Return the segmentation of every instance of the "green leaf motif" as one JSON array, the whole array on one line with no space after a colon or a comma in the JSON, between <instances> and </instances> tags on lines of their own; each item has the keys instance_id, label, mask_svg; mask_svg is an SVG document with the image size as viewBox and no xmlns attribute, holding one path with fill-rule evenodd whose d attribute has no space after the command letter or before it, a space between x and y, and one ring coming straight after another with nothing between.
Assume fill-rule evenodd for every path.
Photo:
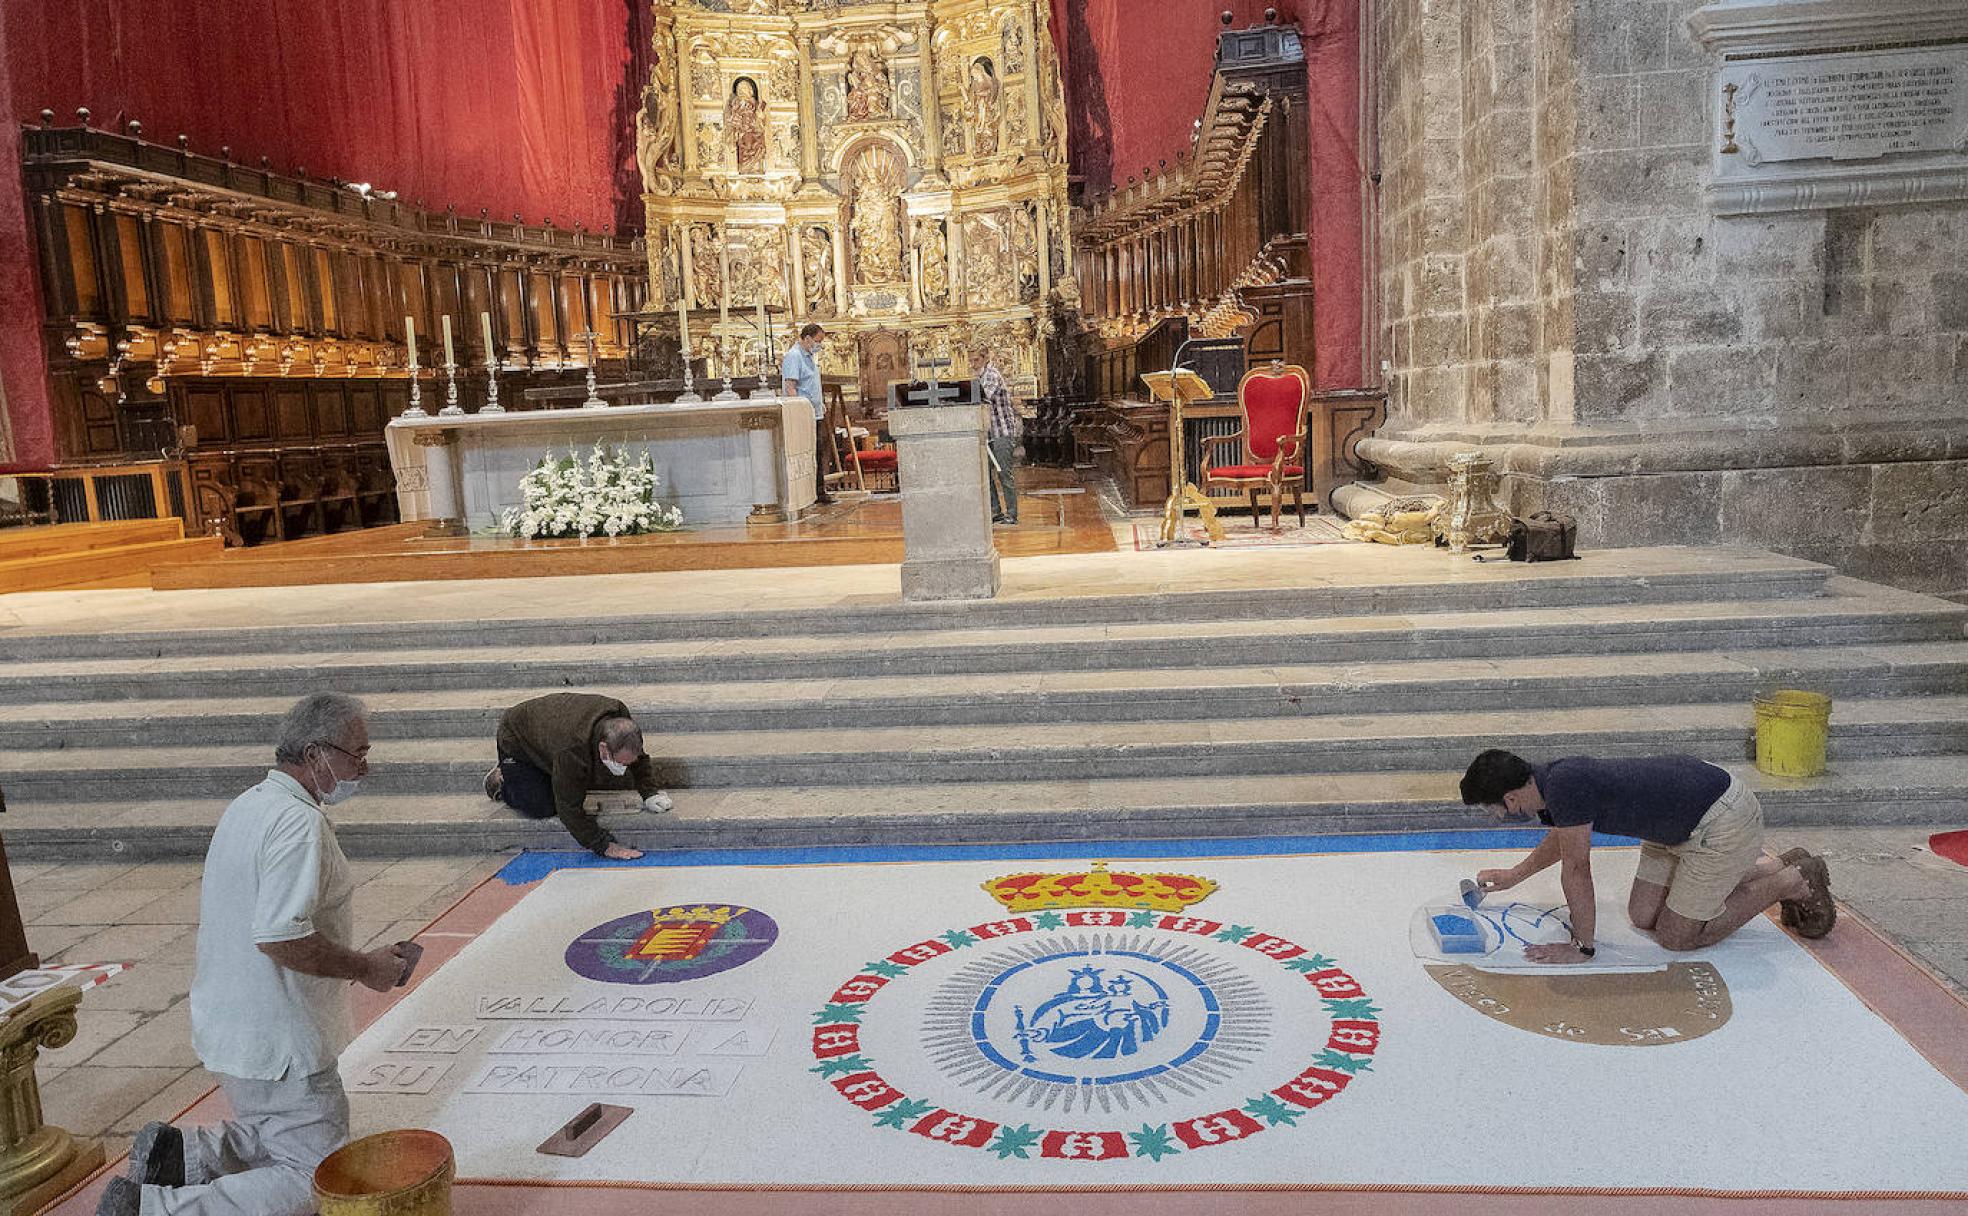
<instances>
[{"instance_id":1,"label":"green leaf motif","mask_svg":"<svg viewBox=\"0 0 1968 1216\"><path fill-rule=\"evenodd\" d=\"M1328 998L1323 1001L1330 1017L1370 1020L1375 1018L1381 1011L1369 998Z\"/></svg>"},{"instance_id":2,"label":"green leaf motif","mask_svg":"<svg viewBox=\"0 0 1968 1216\"><path fill-rule=\"evenodd\" d=\"M1133 1155L1146 1157L1158 1162L1163 1156L1179 1154L1181 1150L1175 1143L1168 1126L1164 1124L1157 1126L1144 1125L1141 1131L1126 1134L1133 1147Z\"/></svg>"},{"instance_id":3,"label":"green leaf motif","mask_svg":"<svg viewBox=\"0 0 1968 1216\"><path fill-rule=\"evenodd\" d=\"M1306 1113L1303 1109L1285 1104L1274 1096L1268 1094L1245 1103L1243 1108L1245 1112L1264 1120L1268 1126L1284 1125L1293 1128L1298 1120Z\"/></svg>"},{"instance_id":4,"label":"green leaf motif","mask_svg":"<svg viewBox=\"0 0 1968 1216\"><path fill-rule=\"evenodd\" d=\"M1371 1062L1368 1058L1354 1056L1347 1053L1326 1048L1314 1061L1315 1065L1345 1072L1352 1075L1371 1070Z\"/></svg>"},{"instance_id":5,"label":"green leaf motif","mask_svg":"<svg viewBox=\"0 0 1968 1216\"><path fill-rule=\"evenodd\" d=\"M935 1110L934 1105L928 1102L904 1098L875 1115L876 1126L899 1128L916 1121Z\"/></svg>"},{"instance_id":6,"label":"green leaf motif","mask_svg":"<svg viewBox=\"0 0 1968 1216\"><path fill-rule=\"evenodd\" d=\"M819 1065L808 1070L819 1075L824 1079L839 1075L845 1075L873 1070L874 1064L864 1056L856 1054L822 1060Z\"/></svg>"},{"instance_id":7,"label":"green leaf motif","mask_svg":"<svg viewBox=\"0 0 1968 1216\"><path fill-rule=\"evenodd\" d=\"M1131 928L1154 928L1158 920L1158 915L1150 911L1138 911L1130 915L1127 926Z\"/></svg>"},{"instance_id":8,"label":"green leaf motif","mask_svg":"<svg viewBox=\"0 0 1968 1216\"><path fill-rule=\"evenodd\" d=\"M1026 1160L1031 1149L1036 1147L1044 1132L1022 1124L1016 1128L1001 1126L997 1136L987 1147L1001 1160L1013 1157Z\"/></svg>"},{"instance_id":9,"label":"green leaf motif","mask_svg":"<svg viewBox=\"0 0 1968 1216\"><path fill-rule=\"evenodd\" d=\"M909 970L906 966L886 960L882 960L864 964L863 972L890 979L899 977L906 974Z\"/></svg>"},{"instance_id":10,"label":"green leaf motif","mask_svg":"<svg viewBox=\"0 0 1968 1216\"><path fill-rule=\"evenodd\" d=\"M1063 917L1054 912L1047 911L1034 918L1034 923L1037 928L1044 930L1053 930L1061 928L1065 923Z\"/></svg>"},{"instance_id":11,"label":"green leaf motif","mask_svg":"<svg viewBox=\"0 0 1968 1216\"><path fill-rule=\"evenodd\" d=\"M954 948L963 948L976 944L978 939L967 931L959 930L952 930L941 935L941 939Z\"/></svg>"},{"instance_id":12,"label":"green leaf motif","mask_svg":"<svg viewBox=\"0 0 1968 1216\"><path fill-rule=\"evenodd\" d=\"M1331 969L1336 966L1336 962L1318 953L1303 955L1286 961L1284 965L1287 969L1304 974L1309 974Z\"/></svg>"},{"instance_id":13,"label":"green leaf motif","mask_svg":"<svg viewBox=\"0 0 1968 1216\"><path fill-rule=\"evenodd\" d=\"M1231 943L1240 943L1252 936L1255 932L1255 928L1239 925L1232 925L1213 935L1215 940Z\"/></svg>"},{"instance_id":14,"label":"green leaf motif","mask_svg":"<svg viewBox=\"0 0 1968 1216\"><path fill-rule=\"evenodd\" d=\"M860 1004L841 1004L829 1003L814 1015L816 1025L848 1023L858 1024L865 1007Z\"/></svg>"}]
</instances>

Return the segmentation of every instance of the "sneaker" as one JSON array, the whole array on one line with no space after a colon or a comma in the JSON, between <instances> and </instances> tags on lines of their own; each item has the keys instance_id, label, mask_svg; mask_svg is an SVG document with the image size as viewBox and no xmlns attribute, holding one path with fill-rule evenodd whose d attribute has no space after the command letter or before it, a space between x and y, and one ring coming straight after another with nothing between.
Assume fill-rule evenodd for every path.
<instances>
[{"instance_id":1,"label":"sneaker","mask_svg":"<svg viewBox=\"0 0 1968 1216\"><path fill-rule=\"evenodd\" d=\"M495 764L487 773L484 778L483 785L484 792L487 798L494 801L502 801L503 785L503 774L499 765Z\"/></svg>"},{"instance_id":2,"label":"sneaker","mask_svg":"<svg viewBox=\"0 0 1968 1216\"><path fill-rule=\"evenodd\" d=\"M1786 927L1796 929L1798 922L1798 910L1799 900L1785 900L1780 902L1780 923ZM1799 866L1806 857L1810 856L1809 851L1801 847L1795 847L1782 852L1778 859L1784 867Z\"/></svg>"},{"instance_id":3,"label":"sneaker","mask_svg":"<svg viewBox=\"0 0 1968 1216\"><path fill-rule=\"evenodd\" d=\"M101 1195L96 1211L96 1216L140 1216L141 1186L126 1177L117 1177L110 1180Z\"/></svg>"},{"instance_id":4,"label":"sneaker","mask_svg":"<svg viewBox=\"0 0 1968 1216\"><path fill-rule=\"evenodd\" d=\"M673 799L664 791L657 791L642 801L641 808L644 812L655 814L667 813L673 809Z\"/></svg>"},{"instance_id":5,"label":"sneaker","mask_svg":"<svg viewBox=\"0 0 1968 1216\"><path fill-rule=\"evenodd\" d=\"M143 1185L154 1185L175 1188L185 1186L184 1143L182 1133L170 1124L153 1121L142 1127L133 1139L126 1175L130 1181Z\"/></svg>"}]
</instances>

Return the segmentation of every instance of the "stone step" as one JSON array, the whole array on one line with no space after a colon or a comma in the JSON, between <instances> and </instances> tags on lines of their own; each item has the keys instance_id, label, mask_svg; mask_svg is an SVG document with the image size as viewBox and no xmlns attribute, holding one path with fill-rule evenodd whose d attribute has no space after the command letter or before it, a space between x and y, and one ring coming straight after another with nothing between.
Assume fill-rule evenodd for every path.
<instances>
[{"instance_id":1,"label":"stone step","mask_svg":"<svg viewBox=\"0 0 1968 1216\"><path fill-rule=\"evenodd\" d=\"M1752 755L1751 711L1744 703L1579 708L1555 715L1544 708L1287 718L969 727L896 727L858 730L820 729L663 735L653 748L665 786L700 789L894 784L915 791L940 783L1209 777L1290 780L1339 773L1414 770L1458 771L1482 748L1501 745L1532 756L1577 753L1621 757L1683 752L1721 763ZM21 750L10 754L9 798L20 804L224 797L259 778L269 762L264 744ZM1968 755L1968 695L1847 700L1839 705L1831 723L1831 752L1841 760ZM476 788L491 758L488 737L390 740L382 735L366 787L374 794L435 794Z\"/></svg>"},{"instance_id":2,"label":"stone step","mask_svg":"<svg viewBox=\"0 0 1968 1216\"><path fill-rule=\"evenodd\" d=\"M1459 805L1455 775L1437 770L1334 774L1296 783L1272 778L1184 778L847 786L789 791L776 788L678 791L672 815L606 814L603 819L621 839L648 849L745 848L1257 837L1343 833L1469 830L1496 826L1479 811ZM1839 761L1820 779L1788 780L1763 776L1745 761L1724 764L1758 790L1769 823L1785 826L1924 824L1961 821L1968 813L1968 756ZM341 842L353 856L393 856L575 846L556 820L526 821L474 794L364 795L331 810ZM213 827L235 789L217 798L157 801L135 806L123 801L26 806L8 813L7 846L17 861L90 854L201 857Z\"/></svg>"},{"instance_id":3,"label":"stone step","mask_svg":"<svg viewBox=\"0 0 1968 1216\"><path fill-rule=\"evenodd\" d=\"M1031 672L663 684L568 681L619 695L648 729L666 739L695 733L787 730L824 725L831 730L1122 722L1185 718L1241 719L1486 709L1506 704L1533 705L1547 711L1599 706L1746 702L1776 687L1802 686L1846 699L1951 692L1968 687L1968 641L1923 641L1783 649L1389 661L1191 669ZM327 686L357 692L367 699L378 739L462 739L473 752L487 746L505 707L560 684L559 678L517 682L512 668L484 673L488 687L443 688L432 677L404 680L414 691L376 691L337 664L277 696L256 696L245 673L210 696L102 701L95 704L71 686L34 682L31 699L0 706L0 749L118 748L177 743L265 745L297 692ZM45 699L58 686L61 700Z\"/></svg>"},{"instance_id":4,"label":"stone step","mask_svg":"<svg viewBox=\"0 0 1968 1216\"><path fill-rule=\"evenodd\" d=\"M1968 608L1924 596L1889 593L1804 600L1616 606L1356 617L1290 618L1267 622L1200 622L1036 627L1014 631L971 629L837 638L807 634L762 639L570 644L500 653L474 647L409 650L353 650L248 661L232 655L26 660L0 664L0 688L16 704L32 703L56 691L67 701L264 697L290 698L324 686L365 693L481 688L520 689L680 682L803 681L883 677L912 678L974 672L998 673L1247 667L1306 663L1370 663L1397 660L1624 654L1776 647L1797 648L1961 638L1968 627Z\"/></svg>"},{"instance_id":5,"label":"stone step","mask_svg":"<svg viewBox=\"0 0 1968 1216\"><path fill-rule=\"evenodd\" d=\"M288 626L264 620L240 627L66 633L58 629L0 634L0 662L209 656L327 654L361 651L472 647L507 652L547 646L818 636L838 637L945 630L1018 631L1058 626L1184 621L1248 621L1622 605L1810 598L1824 594L1832 571L1824 565L1749 550L1669 548L1619 551L1618 558L1504 568L1463 563L1405 580L1335 584L1308 561L1302 586L1195 590L1163 585L1127 595L1079 588L1063 595L1021 598L1013 591L988 603L920 604L848 602L818 610L773 608L475 619L468 622L377 619Z\"/></svg>"}]
</instances>

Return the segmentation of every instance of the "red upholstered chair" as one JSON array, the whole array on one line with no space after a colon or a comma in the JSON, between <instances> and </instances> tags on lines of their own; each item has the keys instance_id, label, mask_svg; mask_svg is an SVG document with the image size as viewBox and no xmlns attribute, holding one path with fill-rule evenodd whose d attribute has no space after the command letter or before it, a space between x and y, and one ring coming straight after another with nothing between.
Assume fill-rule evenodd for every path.
<instances>
[{"instance_id":1,"label":"red upholstered chair","mask_svg":"<svg viewBox=\"0 0 1968 1216\"><path fill-rule=\"evenodd\" d=\"M1238 394L1245 424L1239 434L1204 439L1200 454L1205 489L1218 484L1246 489L1250 497L1254 529L1258 526L1258 491L1261 486L1270 491L1272 527L1277 529L1284 490L1290 489L1302 528L1305 523L1303 489L1306 440L1305 412L1310 393L1309 376L1303 367L1275 362L1266 368L1250 370L1239 383ZM1241 445L1246 463L1218 465L1211 462L1212 448L1223 445Z\"/></svg>"}]
</instances>

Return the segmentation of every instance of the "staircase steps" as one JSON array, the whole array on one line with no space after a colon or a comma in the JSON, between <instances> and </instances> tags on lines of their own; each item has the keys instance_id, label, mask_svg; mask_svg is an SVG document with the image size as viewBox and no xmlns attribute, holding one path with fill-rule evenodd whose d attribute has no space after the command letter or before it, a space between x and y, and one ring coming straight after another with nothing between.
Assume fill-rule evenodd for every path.
<instances>
[{"instance_id":1,"label":"staircase steps","mask_svg":"<svg viewBox=\"0 0 1968 1216\"><path fill-rule=\"evenodd\" d=\"M227 801L266 771L275 723L298 693L336 687L368 700L376 760L362 797L333 810L351 852L405 853L568 843L557 822L522 822L478 793L499 711L540 691L605 689L635 709L679 807L673 816L624 815L615 826L630 841L663 847L846 844L1428 830L1486 826L1455 797L1455 779L1476 750L1506 745L1531 757L1689 753L1748 772L1754 695L1784 686L1832 693L1831 772L1810 782L1759 782L1773 819L1798 823L1930 822L1968 815L1968 607L1841 578L1807 562L1691 551L1686 566L1640 577L1543 569L1381 584L1017 599L962 606L853 605L826 611L697 611L616 618L546 617L455 624L422 620L0 636L0 781L9 796L8 849L32 857L98 847L142 854L197 854Z\"/></svg>"}]
</instances>

